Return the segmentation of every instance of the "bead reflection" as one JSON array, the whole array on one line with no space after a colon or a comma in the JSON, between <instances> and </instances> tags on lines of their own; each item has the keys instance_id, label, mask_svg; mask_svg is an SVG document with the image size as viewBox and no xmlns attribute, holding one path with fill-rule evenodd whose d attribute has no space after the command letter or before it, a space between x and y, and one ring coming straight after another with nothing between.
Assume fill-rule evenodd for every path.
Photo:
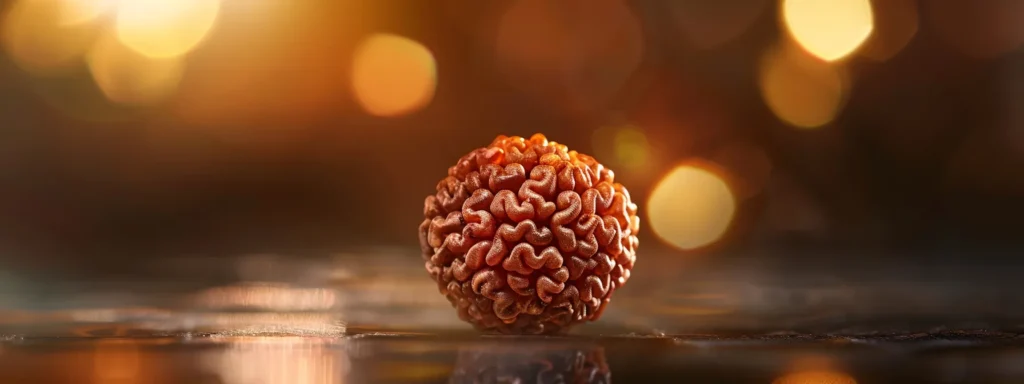
<instances>
[{"instance_id":1,"label":"bead reflection","mask_svg":"<svg viewBox=\"0 0 1024 384\"><path fill-rule=\"evenodd\" d=\"M503 348L492 345L469 347L460 350L450 383L611 383L611 372L605 359L604 350L599 346L564 347L556 346L525 346L517 344L516 348L508 347Z\"/></svg>"}]
</instances>

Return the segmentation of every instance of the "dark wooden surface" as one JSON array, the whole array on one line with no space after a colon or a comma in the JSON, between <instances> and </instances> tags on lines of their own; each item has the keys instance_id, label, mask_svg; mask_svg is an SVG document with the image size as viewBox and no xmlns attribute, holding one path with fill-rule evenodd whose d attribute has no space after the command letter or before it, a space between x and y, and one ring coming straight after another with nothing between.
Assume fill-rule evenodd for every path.
<instances>
[{"instance_id":1,"label":"dark wooden surface","mask_svg":"<svg viewBox=\"0 0 1024 384\"><path fill-rule=\"evenodd\" d=\"M87 281L7 280L0 303L0 383L351 383L374 382L413 383L454 382L597 382L832 383L1007 383L1024 381L1024 328L1013 276L996 268L889 265L885 268L771 266L751 260L740 264L668 265L666 261L637 264L636 278L617 294L602 320L575 329L566 337L547 338L480 335L459 320L423 270L414 250L381 249L331 257L300 259L265 256L202 262L191 259L166 265L162 279Z\"/></svg>"}]
</instances>

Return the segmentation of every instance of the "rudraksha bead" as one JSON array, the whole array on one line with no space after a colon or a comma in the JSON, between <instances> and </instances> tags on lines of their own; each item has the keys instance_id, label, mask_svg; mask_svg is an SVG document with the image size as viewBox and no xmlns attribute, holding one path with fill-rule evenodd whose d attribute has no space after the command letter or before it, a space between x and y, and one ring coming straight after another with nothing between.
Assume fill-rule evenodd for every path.
<instances>
[{"instance_id":1,"label":"rudraksha bead","mask_svg":"<svg viewBox=\"0 0 1024 384\"><path fill-rule=\"evenodd\" d=\"M448 176L437 184L436 193L425 200L423 221L418 230L426 269L463 320L483 331L512 334L546 334L563 332L575 324L598 319L608 304L613 292L627 282L636 257L639 222L636 205L623 185L614 182L614 173L589 156L575 152L538 134L529 138L500 136L489 145L466 154L448 170Z\"/></svg>"}]
</instances>

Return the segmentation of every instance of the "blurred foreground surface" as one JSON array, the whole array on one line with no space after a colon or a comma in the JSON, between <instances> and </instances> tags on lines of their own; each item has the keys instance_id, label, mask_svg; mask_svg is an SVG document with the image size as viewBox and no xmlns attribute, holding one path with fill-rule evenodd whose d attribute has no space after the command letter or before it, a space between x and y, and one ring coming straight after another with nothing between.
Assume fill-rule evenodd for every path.
<instances>
[{"instance_id":1,"label":"blurred foreground surface","mask_svg":"<svg viewBox=\"0 0 1024 384\"><path fill-rule=\"evenodd\" d=\"M1013 295L1014 274L986 266L892 265L888 269L754 263L666 268L662 263L637 263L637 278L621 290L601 320L578 328L567 337L541 338L479 335L460 321L423 270L415 249L380 249L329 258L300 258L265 255L234 259L184 260L163 265L163 279L112 278L103 282L8 278L0 301L0 383L171 383L276 384L392 382L519 383L693 382L780 383L1004 383L1024 381L1024 325L1019 295Z\"/></svg>"},{"instance_id":2,"label":"blurred foreground surface","mask_svg":"<svg viewBox=\"0 0 1024 384\"><path fill-rule=\"evenodd\" d=\"M205 334L152 332L114 325L99 328L79 326L67 337L7 337L0 351L0 380L6 383L292 383L296 384L385 382L392 383L605 383L612 382L817 383L1007 383L1024 381L1022 341L1020 335L985 332L961 332L853 337L825 336L816 339L794 335L774 335L755 337L696 335L647 337L643 336L546 338L382 333L314 336L289 334Z\"/></svg>"}]
</instances>

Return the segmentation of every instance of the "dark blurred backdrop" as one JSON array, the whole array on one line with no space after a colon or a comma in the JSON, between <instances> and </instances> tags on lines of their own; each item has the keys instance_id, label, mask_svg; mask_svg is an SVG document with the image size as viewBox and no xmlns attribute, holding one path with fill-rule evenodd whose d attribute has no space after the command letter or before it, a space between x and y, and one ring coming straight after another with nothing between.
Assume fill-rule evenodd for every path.
<instances>
[{"instance_id":1,"label":"dark blurred backdrop","mask_svg":"<svg viewBox=\"0 0 1024 384\"><path fill-rule=\"evenodd\" d=\"M159 274L157 260L180 257L214 258L267 253L307 258L380 246L407 247L413 264L423 200L458 157L501 134L528 136L537 132L602 160L630 190L642 213L640 260L671 265L752 259L781 265L839 263L883 269L896 264L1016 265L1024 240L1019 235L1024 203L1024 48L1024 2L1009 0L874 0L869 37L843 58L824 59L793 42L800 30L784 17L780 2L765 0L596 0L438 1L358 0L223 1L201 42L175 53L146 52L145 30L134 47L121 24L126 11L107 10L59 25L28 3L64 0L3 1L4 54L0 55L0 267L16 273ZM722 237L685 251L653 233L646 206L654 186L679 163L699 159L729 184L735 206ZM850 12L811 12L812 29L843 25ZM136 53L107 58L98 46L113 34ZM174 73L171 92L146 93L162 79L152 73ZM208 22L178 17L167 36ZM360 52L377 52L384 57L359 59ZM375 35L382 48L367 47Z\"/></svg>"}]
</instances>

